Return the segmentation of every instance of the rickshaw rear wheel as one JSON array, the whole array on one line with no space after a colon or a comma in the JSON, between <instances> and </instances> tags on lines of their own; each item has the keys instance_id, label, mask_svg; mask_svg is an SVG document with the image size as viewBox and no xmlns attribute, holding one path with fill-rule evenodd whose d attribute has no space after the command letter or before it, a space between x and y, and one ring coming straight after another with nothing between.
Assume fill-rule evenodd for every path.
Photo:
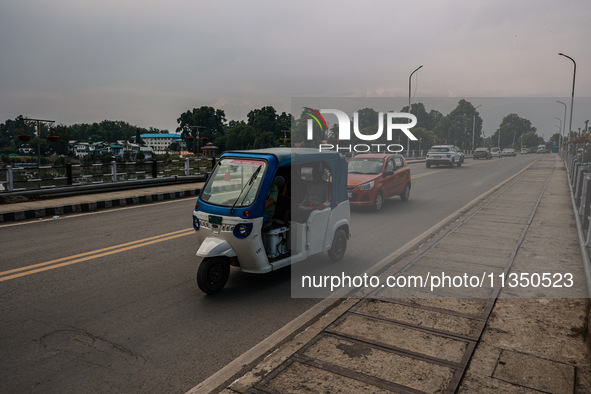
<instances>
[{"instance_id":1,"label":"rickshaw rear wheel","mask_svg":"<svg viewBox=\"0 0 591 394\"><path fill-rule=\"evenodd\" d=\"M198 286L205 294L212 294L218 292L224 287L229 277L230 267L229 259L224 256L218 256L216 257L207 257L203 259L198 269L197 276L196 278Z\"/></svg>"},{"instance_id":2,"label":"rickshaw rear wheel","mask_svg":"<svg viewBox=\"0 0 591 394\"><path fill-rule=\"evenodd\" d=\"M331 247L328 252L329 258L334 262L338 262L343 258L346 251L347 243L347 234L343 228L340 228L336 231Z\"/></svg>"}]
</instances>

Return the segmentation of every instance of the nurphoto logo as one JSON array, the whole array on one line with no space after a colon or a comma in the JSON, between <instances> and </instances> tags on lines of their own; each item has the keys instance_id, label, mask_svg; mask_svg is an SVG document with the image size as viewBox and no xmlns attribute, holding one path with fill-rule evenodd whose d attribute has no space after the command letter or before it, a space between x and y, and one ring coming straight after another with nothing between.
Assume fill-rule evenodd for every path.
<instances>
[{"instance_id":1,"label":"nurphoto logo","mask_svg":"<svg viewBox=\"0 0 591 394\"><path fill-rule=\"evenodd\" d=\"M404 147L398 143L392 144L376 143L350 144L341 144L351 140L351 124L349 116L343 111L335 109L324 109L316 110L308 107L304 107L306 114L311 117L307 121L307 140L313 140L313 129L314 121L319 126L320 130L326 133L328 132L328 125L323 114L330 114L335 115L338 123L338 144L323 143L319 144L319 151L327 150L331 150L360 153L372 151L398 153L403 151ZM378 117L378 130L373 134L363 134L359 129L359 116L358 112L353 112L353 131L356 138L363 141L375 141L383 135L384 129L384 114L386 119L386 137L388 141L393 141L393 130L401 130L410 140L416 141L417 139L410 130L413 127L417 124L417 120L414 114L398 112L379 112ZM399 123L403 119L409 120L405 123Z\"/></svg>"}]
</instances>

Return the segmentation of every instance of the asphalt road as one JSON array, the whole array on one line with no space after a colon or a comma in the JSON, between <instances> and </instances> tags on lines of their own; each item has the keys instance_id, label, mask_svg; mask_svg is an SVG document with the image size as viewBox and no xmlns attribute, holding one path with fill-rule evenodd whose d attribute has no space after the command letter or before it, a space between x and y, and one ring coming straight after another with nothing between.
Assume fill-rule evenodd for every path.
<instances>
[{"instance_id":1,"label":"asphalt road","mask_svg":"<svg viewBox=\"0 0 591 394\"><path fill-rule=\"evenodd\" d=\"M194 282L197 265L195 237L191 228L191 215L194 202L194 198L160 203L0 226L0 352L0 392L32 392L55 393L78 392L185 392L318 302L314 298L291 298L290 268L263 276L249 275L233 270L226 288L214 298L201 293ZM403 202L397 198L387 201L382 211L352 210L352 236L343 265L360 264L359 269L378 261L477 197L514 174L539 157L533 154L515 157L480 161L470 159L460 168L425 168L424 164L412 164L413 185L409 201ZM38 264L34 270L18 270Z\"/></svg>"}]
</instances>

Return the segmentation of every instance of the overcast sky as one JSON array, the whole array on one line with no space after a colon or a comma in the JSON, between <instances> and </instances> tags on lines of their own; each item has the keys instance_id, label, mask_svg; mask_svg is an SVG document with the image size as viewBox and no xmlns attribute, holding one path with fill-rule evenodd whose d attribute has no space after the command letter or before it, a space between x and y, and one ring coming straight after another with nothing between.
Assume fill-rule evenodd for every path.
<instances>
[{"instance_id":1,"label":"overcast sky","mask_svg":"<svg viewBox=\"0 0 591 394\"><path fill-rule=\"evenodd\" d=\"M22 115L55 121L59 124L90 123L105 120L122 120L138 126L175 130L180 113L205 105L224 110L228 120L242 120L250 110L268 105L290 113L291 97L407 97L410 72L424 65L412 78L413 102L425 97L538 97L563 98L570 105L573 71L573 62L557 53L562 52L576 59L577 67L573 129L591 117L591 107L576 97L591 97L591 4L588 0L402 1L287 1L105 0L1 0L0 5L0 122ZM556 131L554 117L563 117L564 107L558 103L546 111L547 119L530 119L546 138ZM478 110L484 119L484 128L493 131L499 124L491 124L484 105Z\"/></svg>"}]
</instances>

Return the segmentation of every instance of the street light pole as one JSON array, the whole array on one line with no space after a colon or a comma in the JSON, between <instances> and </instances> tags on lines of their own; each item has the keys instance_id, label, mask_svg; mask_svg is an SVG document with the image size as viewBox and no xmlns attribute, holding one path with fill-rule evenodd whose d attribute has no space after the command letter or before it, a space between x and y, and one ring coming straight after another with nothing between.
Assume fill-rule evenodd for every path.
<instances>
[{"instance_id":1,"label":"street light pole","mask_svg":"<svg viewBox=\"0 0 591 394\"><path fill-rule=\"evenodd\" d=\"M558 120L559 120L560 124L559 127L559 131L558 129L560 137L559 140L559 146L562 145L562 119L561 119L557 117L554 118Z\"/></svg>"},{"instance_id":2,"label":"street light pole","mask_svg":"<svg viewBox=\"0 0 591 394\"><path fill-rule=\"evenodd\" d=\"M571 97L570 113L569 128L569 138L571 137L572 129L572 120L573 110L574 94L575 88L576 68L576 64L575 60L571 57L562 53L559 53L560 56L563 56L569 59L573 62L574 67L573 76L572 90Z\"/></svg>"},{"instance_id":3,"label":"street light pole","mask_svg":"<svg viewBox=\"0 0 591 394\"><path fill-rule=\"evenodd\" d=\"M558 100L556 101L564 106L564 114L562 124L561 139L563 142L564 137L564 130L566 122L566 115L567 105L563 102ZM562 148L562 144L564 143L560 143Z\"/></svg>"},{"instance_id":4,"label":"street light pole","mask_svg":"<svg viewBox=\"0 0 591 394\"><path fill-rule=\"evenodd\" d=\"M408 109L409 115L411 112L411 79L413 74L423 67L423 65L421 65L412 72L409 77L409 102ZM408 138L407 141L407 158L410 151L410 138ZM409 122L410 124L410 120L409 118Z\"/></svg>"},{"instance_id":5,"label":"street light pole","mask_svg":"<svg viewBox=\"0 0 591 394\"><path fill-rule=\"evenodd\" d=\"M472 139L472 152L474 151L475 147L475 125L476 109L483 105L478 105L478 106L474 108L473 122Z\"/></svg>"}]
</instances>

